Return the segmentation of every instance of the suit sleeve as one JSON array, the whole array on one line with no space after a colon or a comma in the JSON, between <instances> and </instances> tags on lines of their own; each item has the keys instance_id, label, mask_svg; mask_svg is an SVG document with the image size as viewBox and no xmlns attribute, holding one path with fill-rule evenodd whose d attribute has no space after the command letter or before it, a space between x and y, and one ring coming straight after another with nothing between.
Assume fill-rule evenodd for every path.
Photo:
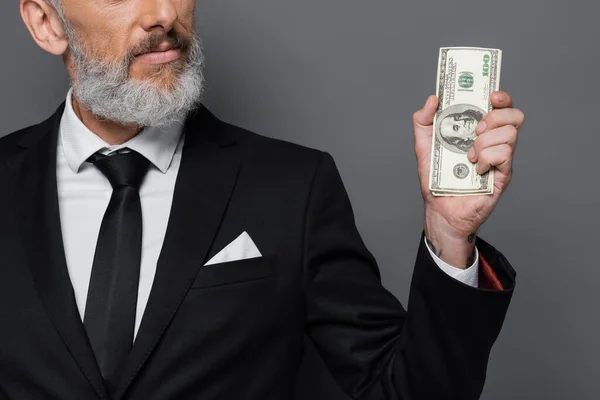
<instances>
[{"instance_id":1,"label":"suit sleeve","mask_svg":"<svg viewBox=\"0 0 600 400\"><path fill-rule=\"evenodd\" d=\"M306 304L306 331L322 356L328 368L342 389L353 399L370 400L478 399L484 384L489 353L501 329L513 291L516 274L505 258L486 242L478 241L478 249L503 285L503 291L470 287L445 274L433 260L420 237L407 310L381 284L379 271L375 259L365 246L357 230L350 201L332 157L323 152L312 182L310 197L306 212L304 247L304 269Z\"/></svg>"}]
</instances>

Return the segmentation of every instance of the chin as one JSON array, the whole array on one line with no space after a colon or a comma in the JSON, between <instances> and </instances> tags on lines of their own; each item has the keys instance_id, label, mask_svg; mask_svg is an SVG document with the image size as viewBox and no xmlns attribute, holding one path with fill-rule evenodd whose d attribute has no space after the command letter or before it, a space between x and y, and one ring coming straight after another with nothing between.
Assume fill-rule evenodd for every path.
<instances>
[{"instance_id":1,"label":"chin","mask_svg":"<svg viewBox=\"0 0 600 400\"><path fill-rule=\"evenodd\" d=\"M157 86L165 87L169 86L178 81L179 75L178 70L172 68L166 67L162 65L152 71L142 71L144 72L137 71L130 74L130 78L135 82L144 82L153 84Z\"/></svg>"}]
</instances>

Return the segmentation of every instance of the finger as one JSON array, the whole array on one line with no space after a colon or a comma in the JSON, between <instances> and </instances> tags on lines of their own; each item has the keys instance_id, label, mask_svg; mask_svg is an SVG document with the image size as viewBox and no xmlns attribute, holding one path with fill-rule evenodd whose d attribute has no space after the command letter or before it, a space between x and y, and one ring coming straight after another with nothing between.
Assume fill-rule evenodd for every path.
<instances>
[{"instance_id":1,"label":"finger","mask_svg":"<svg viewBox=\"0 0 600 400\"><path fill-rule=\"evenodd\" d=\"M505 109L499 109L489 112L479 123L476 128L476 134L480 135L486 131L498 128L502 126L509 125L516 127L517 129L521 127L524 121L525 117L522 111L518 109L507 108Z\"/></svg>"},{"instance_id":2,"label":"finger","mask_svg":"<svg viewBox=\"0 0 600 400\"><path fill-rule=\"evenodd\" d=\"M496 91L491 94L490 98L492 106L499 109L504 108L509 108L513 107L513 104L511 96L507 93L503 91Z\"/></svg>"},{"instance_id":3,"label":"finger","mask_svg":"<svg viewBox=\"0 0 600 400\"><path fill-rule=\"evenodd\" d=\"M476 168L476 172L479 174L483 174L489 171L492 166L497 168L496 169L500 172L506 175L511 174L513 150L508 144L496 145L498 146L489 147L481 151Z\"/></svg>"},{"instance_id":4,"label":"finger","mask_svg":"<svg viewBox=\"0 0 600 400\"><path fill-rule=\"evenodd\" d=\"M479 154L485 149L491 147L504 144L508 145L514 150L516 147L518 132L517 128L511 125L506 125L499 128L487 131L476 138L471 148L467 154L468 159L472 162L477 162Z\"/></svg>"},{"instance_id":5,"label":"finger","mask_svg":"<svg viewBox=\"0 0 600 400\"><path fill-rule=\"evenodd\" d=\"M433 96L429 96L424 106L413 115L413 124L423 127L427 126L431 126L433 123L434 116L438 106L438 101L437 97L432 95Z\"/></svg>"}]
</instances>

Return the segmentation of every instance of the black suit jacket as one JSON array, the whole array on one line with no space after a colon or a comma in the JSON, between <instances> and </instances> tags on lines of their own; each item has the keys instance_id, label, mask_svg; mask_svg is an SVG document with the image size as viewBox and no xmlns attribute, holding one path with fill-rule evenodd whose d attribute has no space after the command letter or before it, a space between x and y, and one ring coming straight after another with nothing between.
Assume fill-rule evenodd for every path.
<instances>
[{"instance_id":1,"label":"black suit jacket","mask_svg":"<svg viewBox=\"0 0 600 400\"><path fill-rule=\"evenodd\" d=\"M338 383L351 398L366 400L477 399L483 388L489 352L500 331L514 286L514 271L503 256L481 240L477 245L507 290L496 291L471 288L447 276L433 262L420 237L416 236L417 256L407 312L381 284L378 266L356 230L352 208L333 159L326 153L254 134L219 121L202 106L185 124L186 139L168 227L150 298L116 398L135 400L227 399L291 400L296 375L303 353L303 338L306 333L315 344ZM0 139L0 315L0 397L18 400L79 400L108 398L77 309L65 261L60 224L56 183L56 150L62 105L49 120ZM245 230L263 254L261 258L204 266L203 264Z\"/></svg>"}]
</instances>

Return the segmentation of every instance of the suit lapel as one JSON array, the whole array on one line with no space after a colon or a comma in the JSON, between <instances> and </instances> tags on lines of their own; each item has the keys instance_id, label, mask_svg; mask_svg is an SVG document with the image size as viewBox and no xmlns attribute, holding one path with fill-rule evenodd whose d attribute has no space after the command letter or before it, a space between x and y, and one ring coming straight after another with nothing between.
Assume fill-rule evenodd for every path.
<instances>
[{"instance_id":1,"label":"suit lapel","mask_svg":"<svg viewBox=\"0 0 600 400\"><path fill-rule=\"evenodd\" d=\"M224 124L219 123L203 106L195 116L187 121L185 128L185 141L180 168L177 179L169 222L148 304L124 374L115 398L122 399L127 389L150 355L182 302L210 249L235 185L240 165L239 149L234 140L229 137Z\"/></svg>"},{"instance_id":2,"label":"suit lapel","mask_svg":"<svg viewBox=\"0 0 600 400\"><path fill-rule=\"evenodd\" d=\"M59 213L56 172L56 162L57 144L60 122L64 107L64 102L52 117L32 130L22 138L18 145L25 149L7 161L11 174L21 231L32 276L39 296L47 313L75 361L101 399L108 397L98 368L77 308L72 286L68 273L64 251Z\"/></svg>"}]
</instances>

